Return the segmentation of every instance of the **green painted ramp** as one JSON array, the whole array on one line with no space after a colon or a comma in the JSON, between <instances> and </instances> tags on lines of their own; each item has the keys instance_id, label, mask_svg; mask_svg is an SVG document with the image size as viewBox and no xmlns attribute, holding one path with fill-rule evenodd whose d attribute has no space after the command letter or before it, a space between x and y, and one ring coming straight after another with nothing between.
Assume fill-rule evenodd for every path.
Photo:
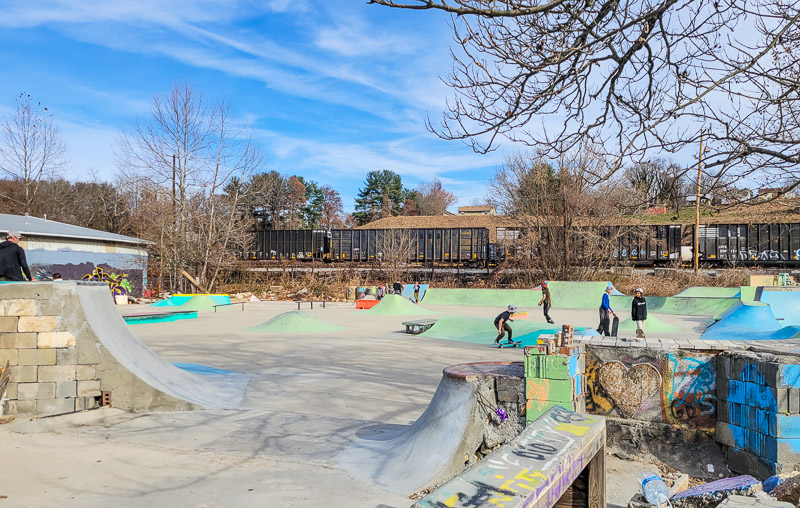
<instances>
[{"instance_id":1,"label":"green painted ramp","mask_svg":"<svg viewBox=\"0 0 800 508\"><path fill-rule=\"evenodd\" d=\"M729 298L740 296L741 287L690 287L674 296L679 297L706 297Z\"/></svg>"},{"instance_id":2,"label":"green painted ramp","mask_svg":"<svg viewBox=\"0 0 800 508\"><path fill-rule=\"evenodd\" d=\"M172 307L170 308L178 309L182 311L213 311L215 306L219 304L209 295L196 295L198 296L193 296L186 302L180 305Z\"/></svg>"},{"instance_id":3,"label":"green painted ramp","mask_svg":"<svg viewBox=\"0 0 800 508\"><path fill-rule=\"evenodd\" d=\"M666 323L649 312L645 324L645 333L656 332L663 332L672 333L683 332L682 328ZM635 332L636 328L636 323L629 318L620 322L619 327L619 331L631 332Z\"/></svg>"},{"instance_id":4,"label":"green painted ramp","mask_svg":"<svg viewBox=\"0 0 800 508\"><path fill-rule=\"evenodd\" d=\"M499 333L493 323L494 318L490 317L485 318L447 315L440 318L430 329L419 335L421 337L477 343L491 344ZM525 320L509 323L513 330L515 339L541 329L555 330L556 326Z\"/></svg>"},{"instance_id":5,"label":"green painted ramp","mask_svg":"<svg viewBox=\"0 0 800 508\"><path fill-rule=\"evenodd\" d=\"M250 331L272 333L310 333L343 330L344 328L327 322L310 313L302 311L289 311L276 316L264 323L255 327L249 328Z\"/></svg>"},{"instance_id":6,"label":"green painted ramp","mask_svg":"<svg viewBox=\"0 0 800 508\"><path fill-rule=\"evenodd\" d=\"M541 292L533 290L509 289L453 289L429 287L422 300L425 305L454 305L477 306L490 306L502 309L512 304L518 307L531 307L536 306L541 298Z\"/></svg>"},{"instance_id":7,"label":"green painted ramp","mask_svg":"<svg viewBox=\"0 0 800 508\"><path fill-rule=\"evenodd\" d=\"M369 309L360 312L364 314L376 315L399 316L408 316L432 314L437 312L425 308L413 303L403 296L391 294L383 297L379 303Z\"/></svg>"},{"instance_id":8,"label":"green painted ramp","mask_svg":"<svg viewBox=\"0 0 800 508\"><path fill-rule=\"evenodd\" d=\"M553 308L584 309L592 309L599 308L602 300L603 295L610 282L604 281L597 282L549 281L547 283L550 291ZM611 296L625 296L614 288ZM537 289L538 298L535 303L537 303L541 297L541 293Z\"/></svg>"},{"instance_id":9,"label":"green painted ramp","mask_svg":"<svg viewBox=\"0 0 800 508\"><path fill-rule=\"evenodd\" d=\"M647 303L648 311L664 314L695 315L718 317L742 300L738 298L690 297L651 297L645 296ZM617 314L621 312L628 313L631 308L632 296L611 296L611 306Z\"/></svg>"}]
</instances>

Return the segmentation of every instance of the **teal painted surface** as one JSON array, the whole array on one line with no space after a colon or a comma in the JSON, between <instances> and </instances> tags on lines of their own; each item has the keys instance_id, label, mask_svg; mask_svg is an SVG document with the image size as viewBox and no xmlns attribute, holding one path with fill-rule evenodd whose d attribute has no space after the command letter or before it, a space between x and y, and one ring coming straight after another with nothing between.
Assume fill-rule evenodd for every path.
<instances>
[{"instance_id":1,"label":"teal painted surface","mask_svg":"<svg viewBox=\"0 0 800 508\"><path fill-rule=\"evenodd\" d=\"M153 323L170 322L187 319L197 319L198 313L196 312L183 312L179 313L158 314L143 316L123 316L123 318L128 325L145 324Z\"/></svg>"},{"instance_id":2,"label":"teal painted surface","mask_svg":"<svg viewBox=\"0 0 800 508\"><path fill-rule=\"evenodd\" d=\"M188 302L192 297L192 295L183 295L179 296L172 296L166 299L157 301L149 305L152 307L178 307ZM230 297L227 295L210 295L211 300L213 300L216 305L227 305L231 304Z\"/></svg>"}]
</instances>

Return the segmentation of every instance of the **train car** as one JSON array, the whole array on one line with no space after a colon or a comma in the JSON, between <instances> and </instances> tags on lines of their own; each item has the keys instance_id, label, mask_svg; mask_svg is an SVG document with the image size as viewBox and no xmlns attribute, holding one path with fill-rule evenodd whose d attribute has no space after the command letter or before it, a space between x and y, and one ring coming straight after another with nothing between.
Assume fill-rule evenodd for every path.
<instances>
[{"instance_id":1,"label":"train car","mask_svg":"<svg viewBox=\"0 0 800 508\"><path fill-rule=\"evenodd\" d=\"M299 260L306 261L317 260L321 261L328 257L330 242L330 232L326 230L260 230L254 232L250 249L246 254L246 258L254 260Z\"/></svg>"},{"instance_id":2,"label":"train car","mask_svg":"<svg viewBox=\"0 0 800 508\"><path fill-rule=\"evenodd\" d=\"M761 223L759 224L717 224L703 225L699 226L698 258L706 264L760 266L800 266L800 223L779 223L771 224ZM691 232L694 236L694 225Z\"/></svg>"},{"instance_id":3,"label":"train car","mask_svg":"<svg viewBox=\"0 0 800 508\"><path fill-rule=\"evenodd\" d=\"M661 264L680 260L681 252L682 229L680 225L663 224L663 225L621 226L608 226L601 228L605 230L603 234L613 242L612 257L622 262L629 262L635 265L648 265Z\"/></svg>"},{"instance_id":4,"label":"train car","mask_svg":"<svg viewBox=\"0 0 800 508\"><path fill-rule=\"evenodd\" d=\"M331 230L330 259L334 262L348 261L353 262L375 262L391 260L427 264L460 264L482 266L487 262L489 239L489 231L485 228L421 228L417 229L339 229Z\"/></svg>"}]
</instances>

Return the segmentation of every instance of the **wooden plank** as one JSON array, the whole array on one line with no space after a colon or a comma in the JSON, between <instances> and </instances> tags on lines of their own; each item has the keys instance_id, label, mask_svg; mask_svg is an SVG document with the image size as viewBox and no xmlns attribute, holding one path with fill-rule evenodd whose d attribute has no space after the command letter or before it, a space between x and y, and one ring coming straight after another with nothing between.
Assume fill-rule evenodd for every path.
<instances>
[{"instance_id":1,"label":"wooden plank","mask_svg":"<svg viewBox=\"0 0 800 508\"><path fill-rule=\"evenodd\" d=\"M180 273L193 285L199 290L205 294L209 294L209 291L207 290L197 282L197 280L193 278L190 274L183 269L179 269Z\"/></svg>"},{"instance_id":2,"label":"wooden plank","mask_svg":"<svg viewBox=\"0 0 800 508\"><path fill-rule=\"evenodd\" d=\"M606 508L606 477L605 454L605 435L603 441L603 445L591 461L587 467L589 471L588 478L588 508Z\"/></svg>"}]
</instances>

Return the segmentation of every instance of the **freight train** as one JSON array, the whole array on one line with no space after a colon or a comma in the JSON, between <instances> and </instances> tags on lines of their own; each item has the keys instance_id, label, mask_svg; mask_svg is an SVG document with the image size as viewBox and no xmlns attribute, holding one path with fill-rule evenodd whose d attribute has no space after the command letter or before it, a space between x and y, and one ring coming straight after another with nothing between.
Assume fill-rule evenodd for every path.
<instances>
[{"instance_id":1,"label":"freight train","mask_svg":"<svg viewBox=\"0 0 800 508\"><path fill-rule=\"evenodd\" d=\"M512 236L506 228L500 240L492 242L489 228L417 228L411 229L261 230L252 232L251 243L242 255L245 259L262 261L279 260L318 261L328 263L387 263L395 262L434 265L485 267L493 266L510 257L522 257L536 255L538 249L546 248L546 238L559 236L558 228L517 229ZM683 260L682 250L692 249L694 241L694 228L673 224L635 226L604 226L589 230L573 230L568 244L571 258L576 265L591 257L604 257L610 264L651 265L679 263ZM800 223L775 224L719 224L700 226L698 257L705 266L775 266L800 267Z\"/></svg>"}]
</instances>

